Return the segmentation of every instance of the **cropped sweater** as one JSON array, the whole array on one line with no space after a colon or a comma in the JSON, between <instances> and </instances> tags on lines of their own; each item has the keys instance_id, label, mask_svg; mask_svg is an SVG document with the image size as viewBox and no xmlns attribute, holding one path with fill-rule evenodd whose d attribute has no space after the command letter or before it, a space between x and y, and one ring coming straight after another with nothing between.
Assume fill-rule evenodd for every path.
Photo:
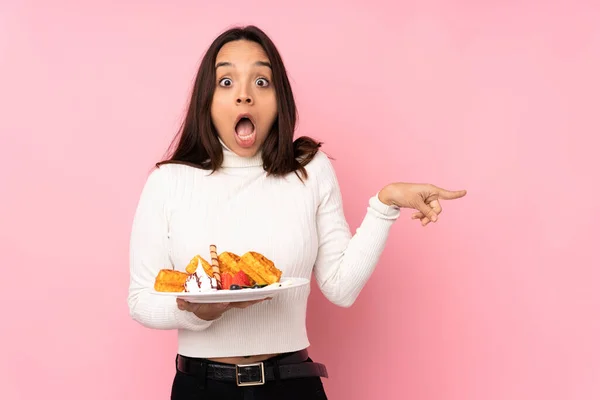
<instances>
[{"instance_id":1,"label":"cropped sweater","mask_svg":"<svg viewBox=\"0 0 600 400\"><path fill-rule=\"evenodd\" d=\"M155 329L178 330L178 353L186 356L207 358L254 355L296 351L310 346L306 329L306 311L310 285L282 291L272 299L243 309L230 309L216 320L204 321L191 312L178 310L175 298L151 293L155 278L161 268L170 268L182 271L197 253L210 261L209 245L215 243L218 252L228 251L241 255L249 251L261 252L282 271L282 277L301 277L310 279L313 273L320 290L329 301L344 308L352 305L375 268L385 245L390 228L401 212L397 207L384 205L376 194L367 201L365 217L353 235L344 216L341 193L333 166L325 154L320 151L306 167L308 178L303 182L293 173L283 177L266 176L260 153L251 158L242 158L225 147L223 167L213 172L179 164L168 164L154 170L149 175L142 190L134 217L130 240L130 279L128 302L131 317L144 326Z\"/></svg>"}]
</instances>

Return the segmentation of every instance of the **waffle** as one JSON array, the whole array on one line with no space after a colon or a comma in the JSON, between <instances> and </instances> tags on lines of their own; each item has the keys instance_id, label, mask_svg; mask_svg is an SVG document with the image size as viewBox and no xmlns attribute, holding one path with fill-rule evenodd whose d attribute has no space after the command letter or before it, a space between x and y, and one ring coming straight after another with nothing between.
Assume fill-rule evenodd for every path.
<instances>
[{"instance_id":1,"label":"waffle","mask_svg":"<svg viewBox=\"0 0 600 400\"><path fill-rule=\"evenodd\" d=\"M275 267L274 263L263 255L257 252L249 251L242 256L237 266L259 285L267 284L271 284L279 281L281 277L282 272Z\"/></svg>"},{"instance_id":2,"label":"waffle","mask_svg":"<svg viewBox=\"0 0 600 400\"><path fill-rule=\"evenodd\" d=\"M218 255L218 259L220 268L222 273L228 273L233 275L240 271L240 269L238 265L240 261L240 257L236 254L231 252L223 252Z\"/></svg>"},{"instance_id":3,"label":"waffle","mask_svg":"<svg viewBox=\"0 0 600 400\"><path fill-rule=\"evenodd\" d=\"M183 292L185 289L185 284L188 274L184 272L168 269L161 269L158 274L155 280L154 289L159 292Z\"/></svg>"},{"instance_id":4,"label":"waffle","mask_svg":"<svg viewBox=\"0 0 600 400\"><path fill-rule=\"evenodd\" d=\"M196 272L197 269L199 264L201 264L204 270L208 276L212 278L213 277L212 268L211 266L205 259L198 255L196 255L190 262L186 267L185 269L188 274L192 274Z\"/></svg>"}]
</instances>

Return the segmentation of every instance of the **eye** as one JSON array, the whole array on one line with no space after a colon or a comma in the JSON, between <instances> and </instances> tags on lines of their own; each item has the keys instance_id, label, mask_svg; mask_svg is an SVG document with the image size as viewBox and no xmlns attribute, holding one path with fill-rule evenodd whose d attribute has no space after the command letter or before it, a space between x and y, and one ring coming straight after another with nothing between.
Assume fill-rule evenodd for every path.
<instances>
[{"instance_id":1,"label":"eye","mask_svg":"<svg viewBox=\"0 0 600 400\"><path fill-rule=\"evenodd\" d=\"M260 78L256 80L256 85L260 87L265 87L269 86L269 81L267 79L263 78Z\"/></svg>"},{"instance_id":2,"label":"eye","mask_svg":"<svg viewBox=\"0 0 600 400\"><path fill-rule=\"evenodd\" d=\"M232 85L232 83L231 79L227 78L221 78L223 79L219 80L219 85L224 87L228 87Z\"/></svg>"}]
</instances>

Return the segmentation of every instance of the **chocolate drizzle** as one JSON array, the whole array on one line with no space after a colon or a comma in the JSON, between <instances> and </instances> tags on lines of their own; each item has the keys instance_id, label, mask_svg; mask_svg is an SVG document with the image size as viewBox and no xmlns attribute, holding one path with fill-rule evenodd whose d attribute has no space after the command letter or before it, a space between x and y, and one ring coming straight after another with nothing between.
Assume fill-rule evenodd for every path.
<instances>
[{"instance_id":1,"label":"chocolate drizzle","mask_svg":"<svg viewBox=\"0 0 600 400\"><path fill-rule=\"evenodd\" d=\"M193 280L195 280L198 287L199 288L201 288L201 282L199 278L195 272L194 273L189 275L186 280L185 285L185 291L188 292L189 292L188 287L188 283Z\"/></svg>"}]
</instances>

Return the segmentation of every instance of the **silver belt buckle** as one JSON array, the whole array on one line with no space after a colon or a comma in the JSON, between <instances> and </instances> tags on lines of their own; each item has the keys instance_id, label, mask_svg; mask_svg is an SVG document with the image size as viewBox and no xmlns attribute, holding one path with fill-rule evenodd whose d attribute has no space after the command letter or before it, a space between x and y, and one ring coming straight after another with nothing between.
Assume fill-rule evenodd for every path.
<instances>
[{"instance_id":1,"label":"silver belt buckle","mask_svg":"<svg viewBox=\"0 0 600 400\"><path fill-rule=\"evenodd\" d=\"M262 385L265 383L266 379L265 380L264 365L262 361L257 363L245 364L240 364L236 365L236 382L237 386L253 386ZM246 372L252 379L254 374L258 375L256 380L242 380L243 371Z\"/></svg>"}]
</instances>

